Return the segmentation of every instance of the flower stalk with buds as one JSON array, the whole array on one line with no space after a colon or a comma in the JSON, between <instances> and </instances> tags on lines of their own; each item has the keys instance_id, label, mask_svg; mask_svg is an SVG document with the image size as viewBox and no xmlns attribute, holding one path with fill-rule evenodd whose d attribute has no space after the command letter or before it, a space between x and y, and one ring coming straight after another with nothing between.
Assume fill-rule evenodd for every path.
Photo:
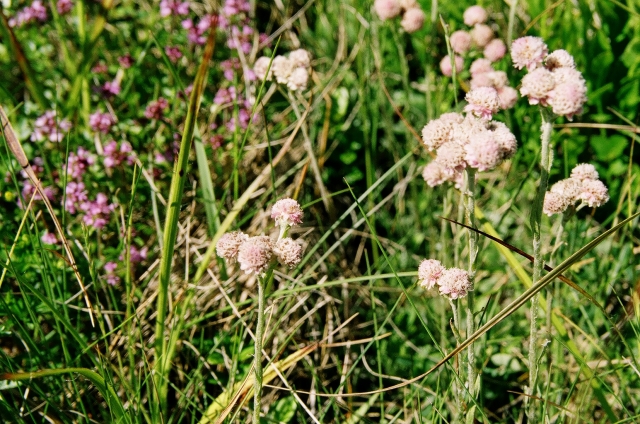
<instances>
[{"instance_id":1,"label":"flower stalk with buds","mask_svg":"<svg viewBox=\"0 0 640 424\"><path fill-rule=\"evenodd\" d=\"M240 231L226 233L219 240L216 246L217 255L225 259L230 263L238 263L241 270L248 274L256 274L258 286L258 314L255 334L254 367L254 408L252 418L253 424L260 424L260 409L262 394L263 373L262 362L262 350L265 320L265 290L272 276L274 266L278 262L290 268L294 267L300 263L302 255L302 247L287 235L289 228L302 224L303 212L297 201L286 197L276 202L272 208L271 216L279 227L279 234L275 243L269 236L262 236L250 237Z\"/></svg>"}]
</instances>

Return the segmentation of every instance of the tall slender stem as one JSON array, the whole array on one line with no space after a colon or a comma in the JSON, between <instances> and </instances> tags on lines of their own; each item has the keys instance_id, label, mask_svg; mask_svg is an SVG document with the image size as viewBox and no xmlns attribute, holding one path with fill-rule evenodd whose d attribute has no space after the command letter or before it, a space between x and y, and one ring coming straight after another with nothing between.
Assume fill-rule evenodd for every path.
<instances>
[{"instance_id":1,"label":"tall slender stem","mask_svg":"<svg viewBox=\"0 0 640 424\"><path fill-rule=\"evenodd\" d=\"M532 210L530 223L533 231L533 254L534 258L532 282L535 285L540 278L543 266L541 239L541 218L545 195L547 188L551 163L550 156L550 142L552 131L553 114L546 109L541 109L542 120L541 133L541 143L540 182L534 204ZM530 307L531 321L530 330L529 353L528 357L529 365L529 375L528 402L527 415L529 422L535 422L535 404L532 399L535 393L538 369L537 358L538 354L537 337L537 331L538 299L532 298Z\"/></svg>"},{"instance_id":2,"label":"tall slender stem","mask_svg":"<svg viewBox=\"0 0 640 424\"><path fill-rule=\"evenodd\" d=\"M258 277L258 313L257 326L255 334L254 370L254 397L253 424L259 424L260 420L260 416L262 392L263 375L262 362L262 343L264 327L264 313L265 303L264 288L265 282L262 277Z\"/></svg>"},{"instance_id":3,"label":"tall slender stem","mask_svg":"<svg viewBox=\"0 0 640 424\"><path fill-rule=\"evenodd\" d=\"M475 177L476 169L469 167L466 168L467 179L466 206L465 211L467 223L470 227L475 227ZM467 354L467 376L468 390L472 400L476 397L476 380L474 343L468 347ZM477 249L477 235L474 231L468 230L468 245L469 249L468 266L469 280L473 289L476 268ZM467 337L475 332L474 307L474 291L470 290L467 295L466 324ZM467 418L467 422L473 422L476 408L472 406L469 410Z\"/></svg>"}]
</instances>

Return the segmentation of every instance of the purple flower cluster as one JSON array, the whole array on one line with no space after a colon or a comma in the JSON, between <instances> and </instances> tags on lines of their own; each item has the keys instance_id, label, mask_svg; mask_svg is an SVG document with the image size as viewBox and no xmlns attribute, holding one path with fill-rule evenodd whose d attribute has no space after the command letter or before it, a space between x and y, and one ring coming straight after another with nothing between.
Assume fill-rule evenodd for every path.
<instances>
[{"instance_id":1,"label":"purple flower cluster","mask_svg":"<svg viewBox=\"0 0 640 424\"><path fill-rule=\"evenodd\" d=\"M20 27L33 22L37 21L42 22L46 21L48 17L46 8L41 0L34 0L30 6L25 7L17 12L15 16L9 19L9 26L14 27Z\"/></svg>"},{"instance_id":2,"label":"purple flower cluster","mask_svg":"<svg viewBox=\"0 0 640 424\"><path fill-rule=\"evenodd\" d=\"M105 167L109 169L114 168L124 163L128 165L133 165L136 157L131 145L127 142L122 142L119 147L118 144L115 140L110 140L104 147L104 157L103 162Z\"/></svg>"},{"instance_id":3,"label":"purple flower cluster","mask_svg":"<svg viewBox=\"0 0 640 424\"><path fill-rule=\"evenodd\" d=\"M50 109L37 119L34 124L34 130L30 137L32 141L41 141L47 138L52 142L60 142L64 137L65 133L69 131L72 127L71 122L65 119L59 120L58 121L56 111Z\"/></svg>"},{"instance_id":4,"label":"purple flower cluster","mask_svg":"<svg viewBox=\"0 0 640 424\"><path fill-rule=\"evenodd\" d=\"M146 108L144 112L144 116L148 119L156 120L160 120L163 118L165 109L167 109L169 105L167 100L159 96L158 100L150 102Z\"/></svg>"},{"instance_id":5,"label":"purple flower cluster","mask_svg":"<svg viewBox=\"0 0 640 424\"><path fill-rule=\"evenodd\" d=\"M95 163L95 159L93 155L87 150L82 147L78 147L77 153L71 152L70 151L67 166L67 173L70 178L77 180L81 180L85 173L88 168Z\"/></svg>"},{"instance_id":6,"label":"purple flower cluster","mask_svg":"<svg viewBox=\"0 0 640 424\"><path fill-rule=\"evenodd\" d=\"M166 46L165 48L165 52L167 56L172 63L176 63L180 58L182 58L183 54L179 46Z\"/></svg>"},{"instance_id":7,"label":"purple flower cluster","mask_svg":"<svg viewBox=\"0 0 640 424\"><path fill-rule=\"evenodd\" d=\"M194 44L201 45L205 44L207 37L206 39L205 32L209 29L216 18L216 16L212 15L204 15L195 25L192 19L187 19L182 21L182 27L188 31L188 35L187 36L189 41Z\"/></svg>"},{"instance_id":8,"label":"purple flower cluster","mask_svg":"<svg viewBox=\"0 0 640 424\"><path fill-rule=\"evenodd\" d=\"M246 129L251 119L252 102L248 99L244 98L241 94L238 94L236 88L232 86L228 88L220 88L216 93L214 99L214 103L222 108L227 107L233 107L237 102L238 108L237 117L238 127L242 129ZM226 122L225 127L230 131L235 131L236 125L236 117L233 116ZM258 118L254 115L254 119Z\"/></svg>"},{"instance_id":9,"label":"purple flower cluster","mask_svg":"<svg viewBox=\"0 0 640 424\"><path fill-rule=\"evenodd\" d=\"M115 286L116 284L120 282L120 278L116 275L115 270L116 272L117 264L114 262L107 262L104 266L104 271L105 269L106 273L104 277L109 285Z\"/></svg>"},{"instance_id":10,"label":"purple flower cluster","mask_svg":"<svg viewBox=\"0 0 640 424\"><path fill-rule=\"evenodd\" d=\"M172 15L178 16L181 15L187 15L189 12L189 2L184 2L177 0L162 0L160 3L160 13L162 17L166 17Z\"/></svg>"},{"instance_id":11,"label":"purple flower cluster","mask_svg":"<svg viewBox=\"0 0 640 424\"><path fill-rule=\"evenodd\" d=\"M115 121L112 116L108 113L95 112L89 116L89 124L91 128L94 132L99 132L103 134L107 134L110 130Z\"/></svg>"},{"instance_id":12,"label":"purple flower cluster","mask_svg":"<svg viewBox=\"0 0 640 424\"><path fill-rule=\"evenodd\" d=\"M72 0L58 0L56 6L56 8L59 14L62 15L69 13L72 9L74 5Z\"/></svg>"},{"instance_id":13,"label":"purple flower cluster","mask_svg":"<svg viewBox=\"0 0 640 424\"><path fill-rule=\"evenodd\" d=\"M82 219L87 226L92 226L96 229L102 229L108 222L108 217L115 209L117 205L113 203L109 203L108 197L103 193L98 193L95 200L85 202L80 205L80 209L85 213Z\"/></svg>"}]
</instances>

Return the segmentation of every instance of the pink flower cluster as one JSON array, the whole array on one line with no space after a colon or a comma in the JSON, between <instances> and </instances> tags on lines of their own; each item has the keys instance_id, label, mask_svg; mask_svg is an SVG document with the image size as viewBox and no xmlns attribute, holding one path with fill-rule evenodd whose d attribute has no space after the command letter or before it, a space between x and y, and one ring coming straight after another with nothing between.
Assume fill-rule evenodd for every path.
<instances>
[{"instance_id":1,"label":"pink flower cluster","mask_svg":"<svg viewBox=\"0 0 640 424\"><path fill-rule=\"evenodd\" d=\"M278 55L271 61L270 57L263 56L256 60L253 70L257 78L261 81L265 79L270 82L274 77L277 83L284 84L293 91L298 91L306 89L308 82L311 58L309 52L303 49L298 49L289 53L288 57ZM270 61L271 65L269 70Z\"/></svg>"},{"instance_id":2,"label":"pink flower cluster","mask_svg":"<svg viewBox=\"0 0 640 424\"><path fill-rule=\"evenodd\" d=\"M183 15L187 15L189 12L189 6L190 6L188 1L183 2L178 0L162 0L160 3L160 16L165 17L172 15L176 16Z\"/></svg>"},{"instance_id":3,"label":"pink flower cluster","mask_svg":"<svg viewBox=\"0 0 640 424\"><path fill-rule=\"evenodd\" d=\"M68 161L66 166L67 174L69 177L75 180L81 180L85 173L88 168L95 163L95 157L87 150L82 147L79 147L76 153L72 152L69 153Z\"/></svg>"},{"instance_id":4,"label":"pink flower cluster","mask_svg":"<svg viewBox=\"0 0 640 424\"><path fill-rule=\"evenodd\" d=\"M214 98L214 103L222 108L235 108L236 103L238 107L237 116L237 122L238 128L243 129L247 128L251 119L252 102L241 95L238 95L236 88L232 86L228 88L223 87L218 90ZM233 116L225 122L225 126L228 131L233 132L236 128L236 117L234 112ZM217 124L212 126L212 129L217 128ZM254 120L258 117L256 114Z\"/></svg>"},{"instance_id":5,"label":"pink flower cluster","mask_svg":"<svg viewBox=\"0 0 640 424\"><path fill-rule=\"evenodd\" d=\"M47 111L35 121L34 126L35 127L30 137L31 141L41 141L47 138L52 142L60 142L64 137L65 133L71 129L72 125L67 119L58 120L57 117L56 111L52 110Z\"/></svg>"},{"instance_id":6,"label":"pink flower cluster","mask_svg":"<svg viewBox=\"0 0 640 424\"><path fill-rule=\"evenodd\" d=\"M43 22L47 20L47 11L42 1L38 0L34 0L30 6L25 7L17 12L15 16L11 18L8 22L10 27L20 27L27 24L37 21Z\"/></svg>"},{"instance_id":7,"label":"pink flower cluster","mask_svg":"<svg viewBox=\"0 0 640 424\"><path fill-rule=\"evenodd\" d=\"M89 124L91 128L94 132L99 132L103 134L107 134L110 130L111 126L115 124L115 121L111 114L97 111L89 116Z\"/></svg>"},{"instance_id":8,"label":"pink flower cluster","mask_svg":"<svg viewBox=\"0 0 640 424\"><path fill-rule=\"evenodd\" d=\"M292 268L300 263L302 256L302 246L289 237L282 237L283 233L281 230L281 236L275 243L269 236L262 236L250 237L239 230L223 234L216 244L216 251L219 256L225 259L230 263L238 262L241 270L248 274L263 275L272 264L274 258L287 267ZM299 204L293 199L281 199L273 205L272 216L278 225L286 227L298 225L302 222L302 210Z\"/></svg>"},{"instance_id":9,"label":"pink flower cluster","mask_svg":"<svg viewBox=\"0 0 640 424\"><path fill-rule=\"evenodd\" d=\"M115 286L116 285L120 282L120 278L116 274L117 264L114 262L107 262L104 266L104 271L105 269L106 273L104 277L109 285Z\"/></svg>"},{"instance_id":10,"label":"pink flower cluster","mask_svg":"<svg viewBox=\"0 0 640 424\"><path fill-rule=\"evenodd\" d=\"M58 13L61 15L67 14L68 13L72 10L73 6L74 5L72 0L58 0L56 4L56 8Z\"/></svg>"},{"instance_id":11,"label":"pink flower cluster","mask_svg":"<svg viewBox=\"0 0 640 424\"><path fill-rule=\"evenodd\" d=\"M468 292L473 290L473 286L469 278L468 272L458 268L452 268L448 269L443 266L440 261L432 259L425 259L420 264L418 270L418 284L426 290L430 290L437 286L441 295L445 296L451 299L458 299L466 296Z\"/></svg>"},{"instance_id":12,"label":"pink flower cluster","mask_svg":"<svg viewBox=\"0 0 640 424\"><path fill-rule=\"evenodd\" d=\"M500 38L494 38L494 32L486 23L489 14L480 6L476 5L470 7L465 11L463 16L465 24L474 27L469 31L459 30L452 33L450 39L451 49L455 53L454 60L457 74L464 69L464 57L471 53L475 55L474 51L481 50L484 57L478 58L470 65L471 78L470 84L472 90L484 87L491 87L497 91L500 109L508 109L513 107L517 99L517 91L509 85L508 77L505 72L494 70L493 64L504 57L507 49L505 44ZM440 62L440 69L445 76L451 76L453 72L450 56L446 55Z\"/></svg>"},{"instance_id":13,"label":"pink flower cluster","mask_svg":"<svg viewBox=\"0 0 640 424\"><path fill-rule=\"evenodd\" d=\"M155 120L160 120L163 118L165 109L167 109L169 105L167 100L160 96L156 101L151 101L147 106L144 112L144 116L148 119Z\"/></svg>"},{"instance_id":14,"label":"pink flower cluster","mask_svg":"<svg viewBox=\"0 0 640 424\"><path fill-rule=\"evenodd\" d=\"M127 142L122 142L119 147L118 144L115 140L110 140L104 147L104 157L103 162L105 167L109 169L114 168L124 163L130 166L134 164L136 157L131 145Z\"/></svg>"},{"instance_id":15,"label":"pink flower cluster","mask_svg":"<svg viewBox=\"0 0 640 424\"><path fill-rule=\"evenodd\" d=\"M28 202L33 195L35 201L42 200L42 196L40 194L32 184L25 170L21 170L20 173L22 188L21 193L24 200ZM36 175L41 175L44 171L44 160L40 157L36 157L31 161L31 165ZM55 191L53 187L47 185L43 191L48 200L53 201L55 196ZM18 205L22 207L22 203L21 199L18 199Z\"/></svg>"},{"instance_id":16,"label":"pink flower cluster","mask_svg":"<svg viewBox=\"0 0 640 424\"><path fill-rule=\"evenodd\" d=\"M85 213L82 219L85 225L94 227L96 229L102 229L108 222L109 215L114 211L117 206L115 203L110 203L107 196L103 193L98 193L95 200L91 201L86 201L80 205L80 209Z\"/></svg>"},{"instance_id":17,"label":"pink flower cluster","mask_svg":"<svg viewBox=\"0 0 640 424\"><path fill-rule=\"evenodd\" d=\"M574 206L576 202L581 201L583 205L591 207L598 207L609 201L608 189L599 179L599 175L593 165L589 164L579 164L572 170L570 178L559 181L552 186L545 196L543 208L543 212L549 216L563 213L569 208Z\"/></svg>"},{"instance_id":18,"label":"pink flower cluster","mask_svg":"<svg viewBox=\"0 0 640 424\"><path fill-rule=\"evenodd\" d=\"M192 19L187 19L182 22L182 27L188 31L187 37L190 42L194 44L201 45L205 44L207 38L205 35L206 31L210 28L213 22L217 18L213 15L204 15L195 25Z\"/></svg>"},{"instance_id":19,"label":"pink flower cluster","mask_svg":"<svg viewBox=\"0 0 640 424\"><path fill-rule=\"evenodd\" d=\"M376 13L381 20L389 20L403 14L400 24L407 33L412 33L418 31L423 27L425 19L425 14L419 6L416 0L375 0L373 7Z\"/></svg>"},{"instance_id":20,"label":"pink flower cluster","mask_svg":"<svg viewBox=\"0 0 640 424\"><path fill-rule=\"evenodd\" d=\"M471 89L477 89L483 87L490 87L496 90L500 108L504 110L512 108L515 104L517 100L517 90L510 86L506 72L495 70L491 61L485 57L477 59L471 64L470 71L472 76L470 83Z\"/></svg>"},{"instance_id":21,"label":"pink flower cluster","mask_svg":"<svg viewBox=\"0 0 640 424\"><path fill-rule=\"evenodd\" d=\"M429 186L434 187L448 181L454 183L458 189L462 186L464 169L469 166L480 171L486 171L496 167L505 160L512 157L516 153L517 143L515 137L507 127L501 122L477 118L470 114L465 117L457 113L446 113L439 118L431 121L423 128L422 133L423 142L428 150L436 152L436 158L423 169L423 177ZM497 95L493 92L493 100L484 103L493 103L492 108L496 107ZM476 105L477 109L486 106L483 102L484 106Z\"/></svg>"},{"instance_id":22,"label":"pink flower cluster","mask_svg":"<svg viewBox=\"0 0 640 424\"><path fill-rule=\"evenodd\" d=\"M548 48L541 38L528 36L515 40L512 45L511 52L514 65L517 69L527 68L528 72L522 79L520 93L528 98L530 104L534 105L539 104L544 107L551 107L554 114L567 117L571 121L574 115L582 113L584 104L587 99L586 93L587 89L586 82L580 72L576 70L573 57L566 50L557 50L548 55Z\"/></svg>"}]
</instances>

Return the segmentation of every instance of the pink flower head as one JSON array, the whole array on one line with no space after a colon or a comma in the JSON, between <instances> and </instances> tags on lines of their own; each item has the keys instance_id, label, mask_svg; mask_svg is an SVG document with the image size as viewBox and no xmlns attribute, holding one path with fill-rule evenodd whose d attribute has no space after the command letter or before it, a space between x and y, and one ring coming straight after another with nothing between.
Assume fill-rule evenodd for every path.
<instances>
[{"instance_id":1,"label":"pink flower head","mask_svg":"<svg viewBox=\"0 0 640 424\"><path fill-rule=\"evenodd\" d=\"M609 196L607 187L599 180L584 180L582 183L582 191L579 196L580 199L590 207L598 207L604 204L609 200Z\"/></svg>"},{"instance_id":2,"label":"pink flower head","mask_svg":"<svg viewBox=\"0 0 640 424\"><path fill-rule=\"evenodd\" d=\"M446 173L444 168L436 161L432 161L424 167L422 174L424 180L430 187L434 187L440 185L446 181L448 181L450 176Z\"/></svg>"},{"instance_id":3,"label":"pink flower head","mask_svg":"<svg viewBox=\"0 0 640 424\"><path fill-rule=\"evenodd\" d=\"M299 68L294 69L290 75L287 82L287 86L290 90L295 91L300 91L306 89L309 77L309 73L307 69L302 67L297 67Z\"/></svg>"},{"instance_id":4,"label":"pink flower head","mask_svg":"<svg viewBox=\"0 0 640 424\"><path fill-rule=\"evenodd\" d=\"M104 95L109 97L113 96L117 96L121 91L121 87L119 82L115 80L113 81L108 81L102 86L100 90Z\"/></svg>"},{"instance_id":5,"label":"pink flower head","mask_svg":"<svg viewBox=\"0 0 640 424\"><path fill-rule=\"evenodd\" d=\"M441 72L448 77L452 76L452 71L451 60L448 54L441 60L440 65ZM455 62L456 74L463 70L464 63L464 59L456 54L454 58Z\"/></svg>"},{"instance_id":6,"label":"pink flower head","mask_svg":"<svg viewBox=\"0 0 640 424\"><path fill-rule=\"evenodd\" d=\"M477 24L481 24L487 21L488 15L485 9L478 5L474 5L466 9L463 16L464 23L468 26L473 26Z\"/></svg>"},{"instance_id":7,"label":"pink flower head","mask_svg":"<svg viewBox=\"0 0 640 424\"><path fill-rule=\"evenodd\" d=\"M453 130L455 125L461 123L463 119L462 115L455 113L443 114L440 118L430 121L422 130L422 138L425 145L428 150L431 151L437 150L440 146L449 141L453 141Z\"/></svg>"},{"instance_id":8,"label":"pink flower head","mask_svg":"<svg viewBox=\"0 0 640 424\"><path fill-rule=\"evenodd\" d=\"M43 244L54 245L58 243L58 241L55 234L47 231L44 231L46 232L42 235L41 240Z\"/></svg>"},{"instance_id":9,"label":"pink flower head","mask_svg":"<svg viewBox=\"0 0 640 424\"><path fill-rule=\"evenodd\" d=\"M507 49L505 43L500 39L493 39L485 46L484 50L484 54L485 58L486 58L492 62L496 62L504 57Z\"/></svg>"},{"instance_id":10,"label":"pink flower head","mask_svg":"<svg viewBox=\"0 0 640 424\"><path fill-rule=\"evenodd\" d=\"M297 266L300 262L302 258L302 247L298 244L292 239L287 237L277 241L274 248L274 252L276 255L280 263L290 268Z\"/></svg>"},{"instance_id":11,"label":"pink flower head","mask_svg":"<svg viewBox=\"0 0 640 424\"><path fill-rule=\"evenodd\" d=\"M560 214L566 211L566 210L571 203L566 197L559 193L553 192L546 192L543 205L543 211L546 215L551 216L555 214Z\"/></svg>"},{"instance_id":12,"label":"pink flower head","mask_svg":"<svg viewBox=\"0 0 640 424\"><path fill-rule=\"evenodd\" d=\"M512 60L515 68L520 69L525 67L530 71L541 65L546 57L548 52L548 47L540 37L526 36L517 39L512 43L511 52Z\"/></svg>"},{"instance_id":13,"label":"pink flower head","mask_svg":"<svg viewBox=\"0 0 640 424\"><path fill-rule=\"evenodd\" d=\"M87 201L80 205L80 209L84 211L83 221L85 225L94 227L96 229L102 229L108 222L108 218L111 212L115 209L117 205L113 203L109 203L107 196L103 193L98 193L95 201Z\"/></svg>"},{"instance_id":14,"label":"pink flower head","mask_svg":"<svg viewBox=\"0 0 640 424\"><path fill-rule=\"evenodd\" d=\"M439 279L445 270L445 268L440 261L433 259L424 259L420 264L418 270L418 284L422 287L427 290L431 289L438 284Z\"/></svg>"},{"instance_id":15,"label":"pink flower head","mask_svg":"<svg viewBox=\"0 0 640 424\"><path fill-rule=\"evenodd\" d=\"M281 84L287 84L289 77L296 67L293 62L286 57L282 56L276 56L272 62L271 70L277 82Z\"/></svg>"},{"instance_id":16,"label":"pink flower head","mask_svg":"<svg viewBox=\"0 0 640 424\"><path fill-rule=\"evenodd\" d=\"M32 141L41 141L47 138L52 142L60 142L64 137L65 133L71 129L71 122L65 119L59 120L55 111L51 110L47 111L34 122L34 130L30 137Z\"/></svg>"},{"instance_id":17,"label":"pink flower head","mask_svg":"<svg viewBox=\"0 0 640 424\"><path fill-rule=\"evenodd\" d=\"M517 150L517 141L514 134L509 129L506 125L501 122L496 121L492 121L489 127L489 129L492 135L493 139L499 146L502 157L502 159L508 159L514 156Z\"/></svg>"},{"instance_id":18,"label":"pink flower head","mask_svg":"<svg viewBox=\"0 0 640 424\"><path fill-rule=\"evenodd\" d=\"M88 199L87 191L83 182L78 182L70 181L65 188L65 210L72 214L75 214L80 206L85 203Z\"/></svg>"},{"instance_id":19,"label":"pink flower head","mask_svg":"<svg viewBox=\"0 0 640 424\"><path fill-rule=\"evenodd\" d=\"M494 33L492 29L488 25L482 24L476 24L470 33L473 43L479 47L484 47L488 45L490 41L494 38Z\"/></svg>"},{"instance_id":20,"label":"pink flower head","mask_svg":"<svg viewBox=\"0 0 640 424\"><path fill-rule=\"evenodd\" d=\"M374 10L378 16L382 20L388 20L393 18L399 15L402 9L399 0L375 0L373 6Z\"/></svg>"},{"instance_id":21,"label":"pink flower head","mask_svg":"<svg viewBox=\"0 0 640 424\"><path fill-rule=\"evenodd\" d=\"M231 17L235 15L239 14L243 12L247 12L250 10L250 6L249 1L245 0L225 0L224 5L222 12L227 17Z\"/></svg>"},{"instance_id":22,"label":"pink flower head","mask_svg":"<svg viewBox=\"0 0 640 424\"><path fill-rule=\"evenodd\" d=\"M451 49L456 53L461 54L465 54L470 49L472 40L471 36L467 31L459 30L452 33L450 39Z\"/></svg>"},{"instance_id":23,"label":"pink flower head","mask_svg":"<svg viewBox=\"0 0 640 424\"><path fill-rule=\"evenodd\" d=\"M489 131L480 133L471 140L471 142L465 146L466 155L465 160L470 167L475 168L479 171L486 171L494 168L502 162L503 154L500 144L494 139Z\"/></svg>"},{"instance_id":24,"label":"pink flower head","mask_svg":"<svg viewBox=\"0 0 640 424\"><path fill-rule=\"evenodd\" d=\"M254 64L253 70L258 80L265 80L270 81L272 80L273 72L269 67L271 60L269 57L263 56L258 58Z\"/></svg>"},{"instance_id":25,"label":"pink flower head","mask_svg":"<svg viewBox=\"0 0 640 424\"><path fill-rule=\"evenodd\" d=\"M553 73L544 68L538 68L531 71L523 77L520 92L522 96L528 96L529 104L533 105L540 104L546 106L550 91L554 89L556 82Z\"/></svg>"},{"instance_id":26,"label":"pink flower head","mask_svg":"<svg viewBox=\"0 0 640 424\"><path fill-rule=\"evenodd\" d=\"M107 134L110 130L111 127L115 122L111 114L107 113L96 112L90 115L89 124L91 128L94 132L99 132L103 134Z\"/></svg>"},{"instance_id":27,"label":"pink flower head","mask_svg":"<svg viewBox=\"0 0 640 424\"><path fill-rule=\"evenodd\" d=\"M498 95L500 103L500 108L504 110L513 108L517 101L518 97L517 90L512 87L507 86L498 90Z\"/></svg>"},{"instance_id":28,"label":"pink flower head","mask_svg":"<svg viewBox=\"0 0 640 424\"><path fill-rule=\"evenodd\" d=\"M300 225L302 223L303 211L298 202L290 198L285 198L277 201L273 206L271 216L276 221L276 225L292 227Z\"/></svg>"},{"instance_id":29,"label":"pink flower head","mask_svg":"<svg viewBox=\"0 0 640 424\"><path fill-rule=\"evenodd\" d=\"M494 88L488 87L481 87L468 92L465 98L468 103L464 110L473 114L483 119L490 120L493 114L499 110L500 104L497 92Z\"/></svg>"},{"instance_id":30,"label":"pink flower head","mask_svg":"<svg viewBox=\"0 0 640 424\"><path fill-rule=\"evenodd\" d=\"M584 164L579 164L575 166L571 172L571 178L575 179L579 181L591 180L595 180L599 179L599 175L594 166L590 164L582 163Z\"/></svg>"},{"instance_id":31,"label":"pink flower head","mask_svg":"<svg viewBox=\"0 0 640 424\"><path fill-rule=\"evenodd\" d=\"M133 165L135 158L132 147L128 142L124 142L119 146L115 140L110 140L104 147L104 154L103 163L106 169L114 168L126 162L129 165Z\"/></svg>"},{"instance_id":32,"label":"pink flower head","mask_svg":"<svg viewBox=\"0 0 640 424\"><path fill-rule=\"evenodd\" d=\"M134 62L132 56L128 53L124 54L126 55L121 56L118 58L118 62L122 68L127 69L128 69L132 66Z\"/></svg>"},{"instance_id":33,"label":"pink flower head","mask_svg":"<svg viewBox=\"0 0 640 424\"><path fill-rule=\"evenodd\" d=\"M457 299L466 296L473 288L467 271L457 268L452 268L450 269L446 269L439 278L438 282L440 293L452 299Z\"/></svg>"},{"instance_id":34,"label":"pink flower head","mask_svg":"<svg viewBox=\"0 0 640 424\"><path fill-rule=\"evenodd\" d=\"M150 102L146 108L144 114L145 118L156 120L160 120L163 118L164 110L168 108L168 101L160 96L158 100Z\"/></svg>"},{"instance_id":35,"label":"pink flower head","mask_svg":"<svg viewBox=\"0 0 640 424\"><path fill-rule=\"evenodd\" d=\"M568 204L572 204L578 200L580 196L582 190L582 186L581 181L571 178L561 180L556 183L551 187L550 192L559 194L567 199Z\"/></svg>"},{"instance_id":36,"label":"pink flower head","mask_svg":"<svg viewBox=\"0 0 640 424\"><path fill-rule=\"evenodd\" d=\"M117 266L118 265L114 262L109 262L104 265L104 271L105 269L106 273L104 276L108 284L113 286L117 285L120 281L120 279L115 273Z\"/></svg>"},{"instance_id":37,"label":"pink flower head","mask_svg":"<svg viewBox=\"0 0 640 424\"><path fill-rule=\"evenodd\" d=\"M486 73L494 71L492 64L490 60L485 58L480 58L472 62L470 69L471 75L474 76L478 74Z\"/></svg>"},{"instance_id":38,"label":"pink flower head","mask_svg":"<svg viewBox=\"0 0 640 424\"><path fill-rule=\"evenodd\" d=\"M545 67L552 71L559 68L575 68L575 64L574 59L566 50L560 49L554 51L547 56L545 60Z\"/></svg>"},{"instance_id":39,"label":"pink flower head","mask_svg":"<svg viewBox=\"0 0 640 424\"><path fill-rule=\"evenodd\" d=\"M307 50L303 49L298 49L289 53L289 59L295 67L310 68L311 60L310 54Z\"/></svg>"},{"instance_id":40,"label":"pink flower head","mask_svg":"<svg viewBox=\"0 0 640 424\"><path fill-rule=\"evenodd\" d=\"M418 7L414 7L406 10L400 23L403 29L408 33L414 33L422 28L425 20L425 13Z\"/></svg>"},{"instance_id":41,"label":"pink flower head","mask_svg":"<svg viewBox=\"0 0 640 424\"><path fill-rule=\"evenodd\" d=\"M58 0L56 4L57 11L59 15L64 15L68 13L72 10L73 6L73 1L71 0Z\"/></svg>"},{"instance_id":42,"label":"pink flower head","mask_svg":"<svg viewBox=\"0 0 640 424\"><path fill-rule=\"evenodd\" d=\"M82 147L78 147L77 153L70 152L69 154L67 166L67 172L70 177L77 180L81 180L85 173L88 168L95 163L95 157L87 150Z\"/></svg>"},{"instance_id":43,"label":"pink flower head","mask_svg":"<svg viewBox=\"0 0 640 424\"><path fill-rule=\"evenodd\" d=\"M247 235L240 231L232 231L234 232L229 232L220 237L216 245L216 251L218 256L223 258L230 262L235 262L237 258L239 247L250 238Z\"/></svg>"},{"instance_id":44,"label":"pink flower head","mask_svg":"<svg viewBox=\"0 0 640 424\"><path fill-rule=\"evenodd\" d=\"M273 243L268 236L258 236L256 237L252 237L242 243L238 250L237 260L240 265L240 268L247 274L263 274L268 268L273 255Z\"/></svg>"},{"instance_id":45,"label":"pink flower head","mask_svg":"<svg viewBox=\"0 0 640 424\"><path fill-rule=\"evenodd\" d=\"M439 165L441 165L447 175L452 176L454 173L462 171L466 167L465 156L465 150L463 146L455 142L447 142L438 148L435 160Z\"/></svg>"},{"instance_id":46,"label":"pink flower head","mask_svg":"<svg viewBox=\"0 0 640 424\"><path fill-rule=\"evenodd\" d=\"M582 113L584 104L587 100L586 93L586 87L583 81L579 82L567 82L556 85L554 89L549 92L548 97L548 103L556 115L565 116L571 121L574 115Z\"/></svg>"},{"instance_id":47,"label":"pink flower head","mask_svg":"<svg viewBox=\"0 0 640 424\"><path fill-rule=\"evenodd\" d=\"M177 0L162 0L160 3L160 13L162 17L166 17L172 15L178 16L179 15L187 15L189 12L189 2L184 2Z\"/></svg>"},{"instance_id":48,"label":"pink flower head","mask_svg":"<svg viewBox=\"0 0 640 424\"><path fill-rule=\"evenodd\" d=\"M183 55L179 46L166 46L165 48L165 52L167 56L172 63L176 63Z\"/></svg>"}]
</instances>

